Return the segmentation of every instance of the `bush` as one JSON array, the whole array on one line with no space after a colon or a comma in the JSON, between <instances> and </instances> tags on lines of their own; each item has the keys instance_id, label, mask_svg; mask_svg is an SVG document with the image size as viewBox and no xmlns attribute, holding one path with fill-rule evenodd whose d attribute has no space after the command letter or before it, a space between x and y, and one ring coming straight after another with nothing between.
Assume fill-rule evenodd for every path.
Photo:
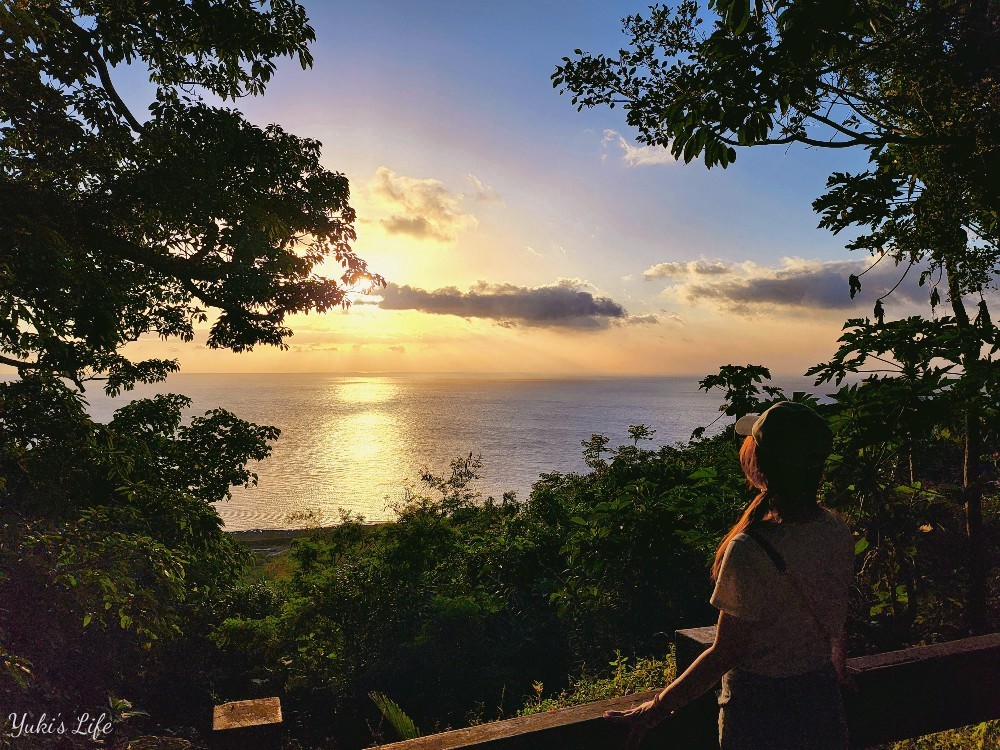
<instances>
[{"instance_id":1,"label":"bush","mask_svg":"<svg viewBox=\"0 0 1000 750\"><path fill-rule=\"evenodd\" d=\"M363 742L369 737L366 722L379 719L368 697L374 691L391 697L425 731L508 715L518 710L540 681L558 690L568 686L566 677L620 649L626 658L665 653L675 628L702 624L714 616L707 602L708 572L715 545L746 496L731 439L722 436L680 447L645 450L638 443L649 433L637 425L632 431L633 443L611 451L593 450L601 441L586 441L585 452L593 470L583 475L543 474L525 500L481 498L470 488L480 466L472 455L454 462L449 477L423 476L431 495L411 495L394 522L368 527L358 517L293 544L294 572L289 580L266 584L275 597L270 607L258 607L263 598L249 594L233 599L230 614L214 636L234 665L258 664L252 675L269 681L266 689L286 694L287 715L296 731L315 741L335 731L341 740Z\"/></svg>"},{"instance_id":2,"label":"bush","mask_svg":"<svg viewBox=\"0 0 1000 750\"><path fill-rule=\"evenodd\" d=\"M0 385L0 565L0 646L7 679L0 679L0 701L14 712L94 712L113 696L126 696L164 721L189 721L208 701L211 688L205 668L211 645L206 636L217 622L216 610L226 590L238 583L250 558L245 549L222 531L222 521L210 503L227 498L230 485L255 481L245 463L265 456L276 429L250 425L219 409L181 425L181 412L190 402L173 394L135 402L117 411L109 425L94 423L86 414L81 396L54 379L26 378Z\"/></svg>"}]
</instances>

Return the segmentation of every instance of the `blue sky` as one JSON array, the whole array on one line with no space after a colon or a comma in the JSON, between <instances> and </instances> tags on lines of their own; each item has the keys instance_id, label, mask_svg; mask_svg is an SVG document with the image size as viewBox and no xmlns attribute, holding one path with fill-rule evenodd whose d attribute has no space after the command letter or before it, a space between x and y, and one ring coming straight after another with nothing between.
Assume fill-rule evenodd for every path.
<instances>
[{"instance_id":1,"label":"blue sky","mask_svg":"<svg viewBox=\"0 0 1000 750\"><path fill-rule=\"evenodd\" d=\"M149 341L136 345L144 353L178 355L187 371L459 371L630 374L706 374L729 362L765 364L782 373L797 373L832 354L842 321L869 313L877 287L893 284L892 270L873 278L855 304L848 299L846 276L866 263L843 249L844 240L819 229L811 205L831 172L862 168L864 154L791 146L743 150L729 170L673 163L662 150L639 149L620 109L576 111L568 95L558 96L549 79L560 58L577 48L612 53L625 42L619 18L643 9L642 4L545 0L496 4L439 0L419 3L370 0L362 3L304 2L318 36L311 70L283 61L265 96L237 103L250 120L262 124L277 122L293 133L322 140L325 165L348 175L359 216L357 250L393 285L386 296L342 313L296 318L291 351L260 350L241 355ZM150 92L139 70L118 71L124 94L140 112ZM552 310L591 299L568 318ZM904 306L913 301L900 293L892 304Z\"/></svg>"}]
</instances>

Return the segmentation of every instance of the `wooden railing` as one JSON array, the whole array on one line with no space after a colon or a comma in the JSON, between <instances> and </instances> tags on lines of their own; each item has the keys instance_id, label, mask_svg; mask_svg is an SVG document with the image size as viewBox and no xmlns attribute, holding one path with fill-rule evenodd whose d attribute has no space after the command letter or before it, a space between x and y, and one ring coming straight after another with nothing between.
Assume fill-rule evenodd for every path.
<instances>
[{"instance_id":1,"label":"wooden railing","mask_svg":"<svg viewBox=\"0 0 1000 750\"><path fill-rule=\"evenodd\" d=\"M847 664L858 690L846 693L846 707L853 746L860 748L994 719L1000 718L1000 633L852 659ZM609 750L619 747L626 736L623 727L600 718L607 709L624 709L651 698L656 690L643 693L489 723L382 746L380 750L452 750L478 748L489 750ZM663 750L707 750L718 747L716 697L713 690L648 733L641 746ZM682 670L714 640L714 627L677 631L678 671Z\"/></svg>"}]
</instances>

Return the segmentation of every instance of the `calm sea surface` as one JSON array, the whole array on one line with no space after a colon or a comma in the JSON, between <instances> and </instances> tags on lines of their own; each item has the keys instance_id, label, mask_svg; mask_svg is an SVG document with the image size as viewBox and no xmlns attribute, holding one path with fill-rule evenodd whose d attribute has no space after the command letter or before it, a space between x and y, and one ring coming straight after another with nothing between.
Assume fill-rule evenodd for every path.
<instances>
[{"instance_id":1,"label":"calm sea surface","mask_svg":"<svg viewBox=\"0 0 1000 750\"><path fill-rule=\"evenodd\" d=\"M277 426L283 431L270 457L253 468L260 476L258 487L234 489L232 499L217 505L228 529L285 528L337 521L341 507L374 521L392 518L392 504L402 499L406 488L418 486L421 466L445 474L450 460L471 453L481 454L484 466L478 490L496 496L509 489L524 497L541 472L582 472L581 442L594 433L606 433L614 446L627 442L628 425L643 423L657 430L650 448L688 439L693 429L718 417L721 394L700 392L695 378L620 378L574 379L494 378L442 375L356 376L315 374L177 374L161 385L141 387L119 399L108 399L95 390L88 391L92 416L106 422L117 407L132 399L158 392L182 393L192 398L194 415L219 405L250 421ZM780 379L785 390L811 390L808 378Z\"/></svg>"}]
</instances>

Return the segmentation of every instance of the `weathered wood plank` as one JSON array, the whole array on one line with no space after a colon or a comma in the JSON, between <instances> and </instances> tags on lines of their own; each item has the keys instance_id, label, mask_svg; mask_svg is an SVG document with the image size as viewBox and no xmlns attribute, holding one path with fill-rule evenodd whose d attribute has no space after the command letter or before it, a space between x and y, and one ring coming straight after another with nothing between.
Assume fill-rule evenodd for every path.
<instances>
[{"instance_id":1,"label":"weathered wood plank","mask_svg":"<svg viewBox=\"0 0 1000 750\"><path fill-rule=\"evenodd\" d=\"M280 699L275 697L261 699L247 700L231 702L215 706L213 714L213 730L217 731L244 728L272 724L281 724L282 718Z\"/></svg>"},{"instance_id":2,"label":"weathered wood plank","mask_svg":"<svg viewBox=\"0 0 1000 750\"><path fill-rule=\"evenodd\" d=\"M461 748L487 748L491 750L551 750L556 747L577 750L606 750L620 746L628 734L623 726L604 720L603 713L608 710L623 710L650 699L658 691L652 690L633 695L479 725L406 741L377 746L382 750L457 750ZM691 706L683 713L670 717L648 735L642 746L670 750L710 750L718 746L714 734L708 744L704 743L701 723L691 719L703 719L705 707L714 717L716 710L714 696L706 696L711 698L698 714L698 706Z\"/></svg>"},{"instance_id":3,"label":"weathered wood plank","mask_svg":"<svg viewBox=\"0 0 1000 750\"><path fill-rule=\"evenodd\" d=\"M213 714L213 739L212 746L218 750L271 750L280 746L281 724L283 720L280 701L276 696L271 698L237 701L215 706Z\"/></svg>"}]
</instances>

